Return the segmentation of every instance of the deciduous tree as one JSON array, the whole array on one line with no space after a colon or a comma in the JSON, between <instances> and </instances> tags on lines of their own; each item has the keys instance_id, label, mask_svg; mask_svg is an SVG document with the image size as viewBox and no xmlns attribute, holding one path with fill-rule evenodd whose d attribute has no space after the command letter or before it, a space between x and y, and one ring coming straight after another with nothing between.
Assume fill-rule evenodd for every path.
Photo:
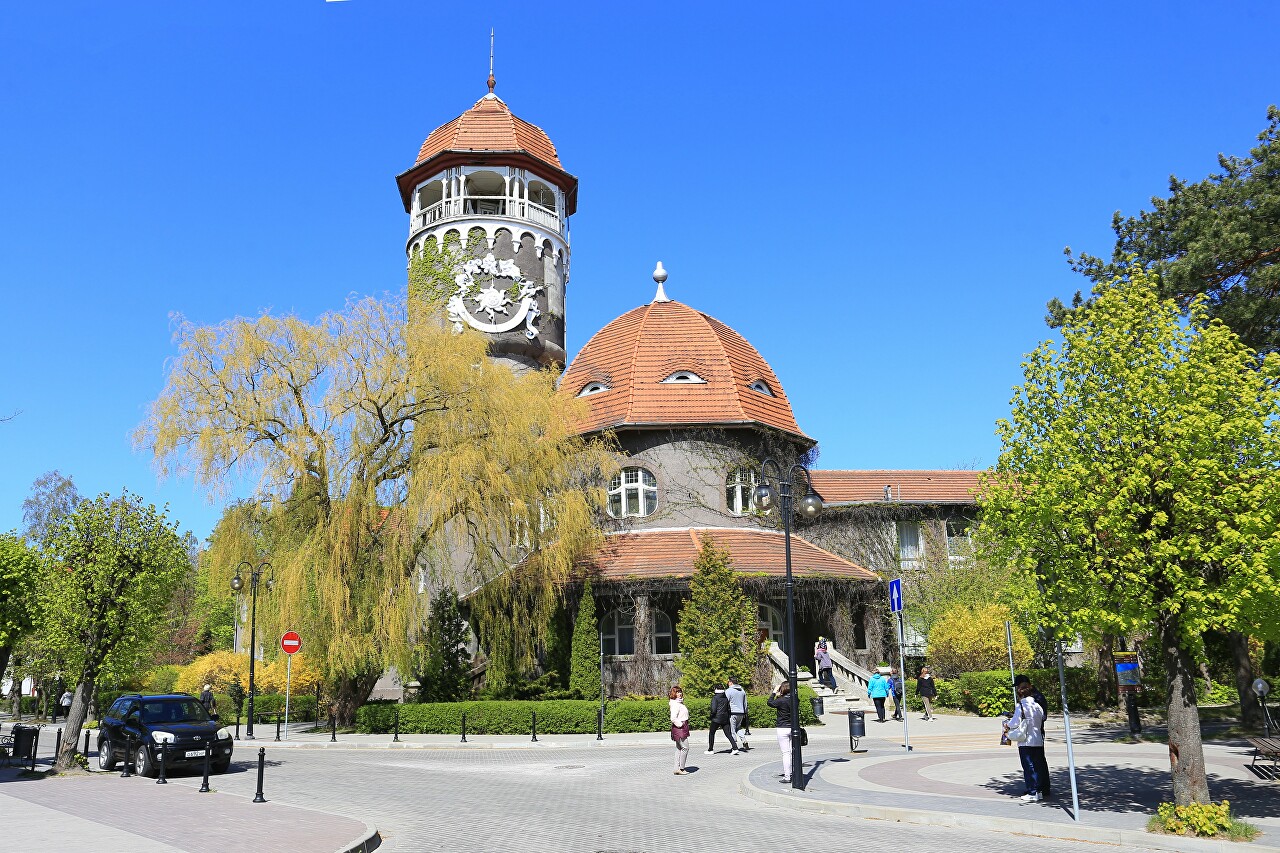
<instances>
[{"instance_id":1,"label":"deciduous tree","mask_svg":"<svg viewBox=\"0 0 1280 853\"><path fill-rule=\"evenodd\" d=\"M189 568L189 557L183 538L164 512L144 503L140 497L126 492L115 498L105 493L81 505L61 520L46 538L39 592L42 608L41 645L57 652L66 665L67 680L76 684L55 769L67 770L76 751L88 704L101 675L128 673L154 641L175 587Z\"/></svg>"},{"instance_id":2,"label":"deciduous tree","mask_svg":"<svg viewBox=\"0 0 1280 853\"><path fill-rule=\"evenodd\" d=\"M600 470L612 464L606 453L576 434L576 402L556 395L552 370L518 374L486 358L487 341L477 332L454 333L438 321L439 305L413 306L404 296L358 299L312 323L293 316L230 320L208 328L180 320L176 335L178 349L165 388L137 437L154 452L162 471L192 473L207 488L224 487L243 474L258 484L242 519L254 532L213 542L209 553L226 580L238 560L268 558L276 570L276 591L259 599L260 629L297 629L327 668L325 681L335 688L340 723L347 725L387 665L411 670L411 629L425 619L420 587L449 585L462 592L491 659L505 663L490 675L533 666L536 649L576 558L597 543Z\"/></svg>"},{"instance_id":3,"label":"deciduous tree","mask_svg":"<svg viewBox=\"0 0 1280 853\"><path fill-rule=\"evenodd\" d=\"M20 638L32 628L38 605L36 591L38 560L36 553L19 537L11 534L0 534L0 679L6 670L11 655Z\"/></svg>"},{"instance_id":4,"label":"deciduous tree","mask_svg":"<svg viewBox=\"0 0 1280 853\"><path fill-rule=\"evenodd\" d=\"M1277 618L1280 497L1280 440L1274 427L1280 414L1280 355L1259 360L1222 321L1210 319L1203 300L1192 301L1187 319L1176 303L1158 298L1156 276L1135 265L1125 276L1096 285L1089 311L1065 318L1061 345L1046 341L1023 361L1024 381L1013 400L1011 416L997 425L1004 449L982 493L983 525L1002 551L996 555L1023 570L1026 599L1062 637L1156 631L1166 673L1170 756L1175 798L1179 804L1209 801L1195 697L1195 659L1203 653L1202 634L1217 628L1273 636L1280 628Z\"/></svg>"}]
</instances>

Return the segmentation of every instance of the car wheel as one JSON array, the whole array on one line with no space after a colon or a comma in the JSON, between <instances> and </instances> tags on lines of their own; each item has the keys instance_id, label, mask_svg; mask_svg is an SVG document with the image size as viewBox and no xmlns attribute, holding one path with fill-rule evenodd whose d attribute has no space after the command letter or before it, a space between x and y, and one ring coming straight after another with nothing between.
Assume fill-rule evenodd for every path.
<instances>
[{"instance_id":1,"label":"car wheel","mask_svg":"<svg viewBox=\"0 0 1280 853\"><path fill-rule=\"evenodd\" d=\"M228 771L231 761L229 757L228 759L215 761L211 765L211 772L217 774L223 774Z\"/></svg>"},{"instance_id":2,"label":"car wheel","mask_svg":"<svg viewBox=\"0 0 1280 853\"><path fill-rule=\"evenodd\" d=\"M137 748L135 755L135 771L137 775L148 777L153 777L157 775L157 769L152 760L149 750L145 744L140 744Z\"/></svg>"},{"instance_id":3,"label":"car wheel","mask_svg":"<svg viewBox=\"0 0 1280 853\"><path fill-rule=\"evenodd\" d=\"M101 771L110 771L114 770L117 764L113 747L109 738L101 737L98 743L98 766Z\"/></svg>"}]
</instances>

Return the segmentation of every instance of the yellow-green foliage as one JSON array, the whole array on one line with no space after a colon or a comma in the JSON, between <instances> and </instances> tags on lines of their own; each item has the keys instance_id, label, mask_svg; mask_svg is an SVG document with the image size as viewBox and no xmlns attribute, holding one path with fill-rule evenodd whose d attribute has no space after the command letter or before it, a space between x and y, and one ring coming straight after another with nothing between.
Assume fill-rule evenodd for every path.
<instances>
[{"instance_id":1,"label":"yellow-green foliage","mask_svg":"<svg viewBox=\"0 0 1280 853\"><path fill-rule=\"evenodd\" d=\"M1205 837L1226 836L1236 840L1251 840L1257 833L1257 828L1232 818L1228 801L1224 800L1220 803L1197 803L1180 807L1172 803L1162 803L1148 825L1150 831Z\"/></svg>"},{"instance_id":2,"label":"yellow-green foliage","mask_svg":"<svg viewBox=\"0 0 1280 853\"><path fill-rule=\"evenodd\" d=\"M198 695L206 683L212 684L214 692L226 693L233 682L238 682L243 688L248 684L249 655L235 653L228 651L219 651L202 656L183 668L177 678L173 688L177 692Z\"/></svg>"},{"instance_id":3,"label":"yellow-green foliage","mask_svg":"<svg viewBox=\"0 0 1280 853\"><path fill-rule=\"evenodd\" d=\"M1005 625L1006 620L1012 620L1012 615L1006 606L988 605L972 608L961 606L949 611L936 621L928 639L928 661L937 674L946 678L954 678L964 673L999 669L1008 665ZM1025 668L1031 661L1033 653L1030 644L1022 630L1016 624L1012 627L1014 664L1017 669Z\"/></svg>"},{"instance_id":4,"label":"yellow-green foliage","mask_svg":"<svg viewBox=\"0 0 1280 853\"><path fill-rule=\"evenodd\" d=\"M176 335L178 349L165 388L136 437L153 451L162 473L191 473L202 486L220 490L245 475L258 483L254 499L223 519L211 544L212 587L226 582L238 561L271 559L275 591L258 590L258 626L263 638L296 629L351 713L362 696L350 696L392 664L408 669L411 640L426 619L420 581L477 592L467 601L487 652L513 669L529 668L575 560L600 541L596 518L603 501L598 485L614 465L604 446L580 438L574 428L581 402L556 395L553 369L518 374L486 357L487 339L470 329L456 335L443 321L439 303L413 304L404 295L358 299L312 323L294 316L238 318L208 328L180 321Z\"/></svg>"},{"instance_id":5,"label":"yellow-green foliage","mask_svg":"<svg viewBox=\"0 0 1280 853\"><path fill-rule=\"evenodd\" d=\"M312 657L305 652L300 652L293 655L291 676L287 669L289 665L285 655L281 654L276 659L269 662L259 662L255 675L255 682L259 690L268 693L284 693L286 689L286 680L289 680L290 691L295 695L314 692L316 685L322 681L322 672L312 663Z\"/></svg>"}]
</instances>

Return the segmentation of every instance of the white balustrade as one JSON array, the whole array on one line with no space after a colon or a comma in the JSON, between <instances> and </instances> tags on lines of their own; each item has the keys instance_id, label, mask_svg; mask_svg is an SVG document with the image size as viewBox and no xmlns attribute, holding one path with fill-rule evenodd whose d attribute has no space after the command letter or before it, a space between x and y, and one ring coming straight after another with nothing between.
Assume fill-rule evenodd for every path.
<instances>
[{"instance_id":1,"label":"white balustrade","mask_svg":"<svg viewBox=\"0 0 1280 853\"><path fill-rule=\"evenodd\" d=\"M418 213L413 230L429 227L437 223L453 219L474 216L491 216L526 220L565 235L565 224L555 212L525 199L502 196L468 196L446 199L435 203Z\"/></svg>"}]
</instances>

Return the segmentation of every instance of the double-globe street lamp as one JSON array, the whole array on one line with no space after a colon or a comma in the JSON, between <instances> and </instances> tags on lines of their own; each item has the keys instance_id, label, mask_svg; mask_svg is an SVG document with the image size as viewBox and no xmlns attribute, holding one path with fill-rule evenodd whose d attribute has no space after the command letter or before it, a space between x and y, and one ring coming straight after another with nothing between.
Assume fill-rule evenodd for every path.
<instances>
[{"instance_id":1,"label":"double-globe street lamp","mask_svg":"<svg viewBox=\"0 0 1280 853\"><path fill-rule=\"evenodd\" d=\"M800 464L793 464L783 478L779 464L773 458L765 458L761 468L761 481L752 494L755 508L767 514L778 508L783 522L785 560L786 626L791 712L791 782L794 789L803 789L804 783L799 717L794 606L794 584L791 555L791 536L792 516L797 510L805 519L816 519L822 512L822 499L814 492L807 468ZM799 475L803 479L806 494L793 506L792 488Z\"/></svg>"},{"instance_id":2,"label":"double-globe street lamp","mask_svg":"<svg viewBox=\"0 0 1280 853\"><path fill-rule=\"evenodd\" d=\"M255 568L249 561L243 561L237 567L235 576L230 580L231 590L238 592L242 590L245 582L241 576L241 569L247 569L251 594L251 624L248 701L248 716L245 737L249 739L255 739L253 731L254 717L255 677L256 637L256 605L259 583L265 573L269 572L266 581L267 591L272 590L274 583L274 570L268 562L264 561Z\"/></svg>"}]
</instances>

